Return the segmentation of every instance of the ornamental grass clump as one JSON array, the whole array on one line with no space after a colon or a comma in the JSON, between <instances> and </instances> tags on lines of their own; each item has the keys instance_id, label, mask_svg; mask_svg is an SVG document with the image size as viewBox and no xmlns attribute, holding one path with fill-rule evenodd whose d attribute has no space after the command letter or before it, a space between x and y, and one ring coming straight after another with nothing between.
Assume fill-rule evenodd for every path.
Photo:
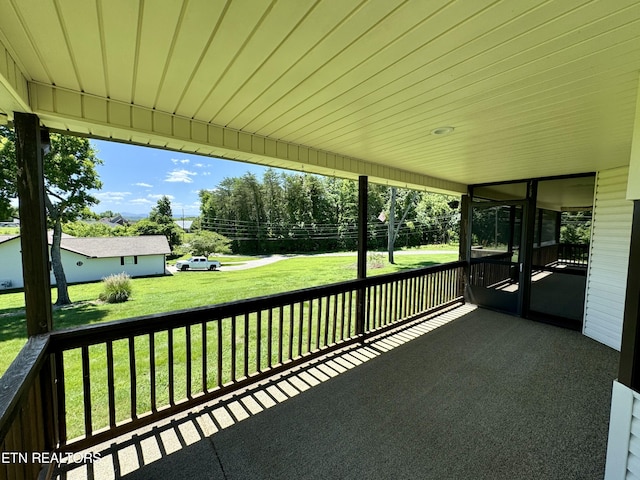
<instances>
[{"instance_id":1,"label":"ornamental grass clump","mask_svg":"<svg viewBox=\"0 0 640 480\"><path fill-rule=\"evenodd\" d=\"M119 303L127 301L131 294L132 288L129 275L123 272L123 273L111 275L102 279L103 289L99 296L99 300L109 303Z\"/></svg>"}]
</instances>

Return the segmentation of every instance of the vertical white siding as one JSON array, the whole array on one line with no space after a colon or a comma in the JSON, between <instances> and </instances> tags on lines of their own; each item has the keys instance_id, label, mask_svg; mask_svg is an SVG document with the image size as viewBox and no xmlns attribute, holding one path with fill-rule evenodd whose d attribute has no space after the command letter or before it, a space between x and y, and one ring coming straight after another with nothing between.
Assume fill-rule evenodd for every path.
<instances>
[{"instance_id":1,"label":"vertical white siding","mask_svg":"<svg viewBox=\"0 0 640 480\"><path fill-rule=\"evenodd\" d=\"M605 476L605 480L633 480L640 479L640 394L614 380L612 395L612 404L610 421Z\"/></svg>"},{"instance_id":2,"label":"vertical white siding","mask_svg":"<svg viewBox=\"0 0 640 480\"><path fill-rule=\"evenodd\" d=\"M620 350L624 309L633 206L626 198L628 167L622 167L598 172L597 176L592 228L592 232L583 329L584 334L610 347Z\"/></svg>"}]
</instances>

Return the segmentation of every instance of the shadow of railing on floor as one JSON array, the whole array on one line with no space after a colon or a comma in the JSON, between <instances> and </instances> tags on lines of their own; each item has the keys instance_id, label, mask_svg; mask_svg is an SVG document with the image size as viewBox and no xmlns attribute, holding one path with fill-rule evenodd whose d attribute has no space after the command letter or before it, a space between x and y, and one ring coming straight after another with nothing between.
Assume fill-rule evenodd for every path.
<instances>
[{"instance_id":1,"label":"shadow of railing on floor","mask_svg":"<svg viewBox=\"0 0 640 480\"><path fill-rule=\"evenodd\" d=\"M78 457L88 454L101 457L94 463L61 465L54 477L59 480L92 479L98 480L116 480L179 452L263 411L276 406L318 385L465 315L477 307L473 305L461 305L430 315L373 338L362 345L353 345L309 361L290 370L204 405L195 409L121 437L115 441L96 446L89 450L79 453Z\"/></svg>"}]
</instances>

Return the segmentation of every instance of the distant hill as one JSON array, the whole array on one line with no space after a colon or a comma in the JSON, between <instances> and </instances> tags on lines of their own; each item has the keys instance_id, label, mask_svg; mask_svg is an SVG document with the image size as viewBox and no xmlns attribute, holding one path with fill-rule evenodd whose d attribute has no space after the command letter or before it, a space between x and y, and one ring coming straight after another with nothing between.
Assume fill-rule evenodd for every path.
<instances>
[{"instance_id":1,"label":"distant hill","mask_svg":"<svg viewBox=\"0 0 640 480\"><path fill-rule=\"evenodd\" d=\"M139 220L144 219L148 217L148 215L146 214L135 213L121 212L121 214L125 219L130 220Z\"/></svg>"}]
</instances>

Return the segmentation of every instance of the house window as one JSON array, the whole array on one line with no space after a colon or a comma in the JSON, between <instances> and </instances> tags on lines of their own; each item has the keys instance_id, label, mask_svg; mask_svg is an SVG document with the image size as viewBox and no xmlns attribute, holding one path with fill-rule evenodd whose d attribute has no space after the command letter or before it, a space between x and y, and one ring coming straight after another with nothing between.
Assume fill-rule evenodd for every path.
<instances>
[{"instance_id":1,"label":"house window","mask_svg":"<svg viewBox=\"0 0 640 480\"><path fill-rule=\"evenodd\" d=\"M136 256L123 256L121 257L120 258L120 264L123 265L130 265L137 264L138 262L138 257Z\"/></svg>"}]
</instances>

